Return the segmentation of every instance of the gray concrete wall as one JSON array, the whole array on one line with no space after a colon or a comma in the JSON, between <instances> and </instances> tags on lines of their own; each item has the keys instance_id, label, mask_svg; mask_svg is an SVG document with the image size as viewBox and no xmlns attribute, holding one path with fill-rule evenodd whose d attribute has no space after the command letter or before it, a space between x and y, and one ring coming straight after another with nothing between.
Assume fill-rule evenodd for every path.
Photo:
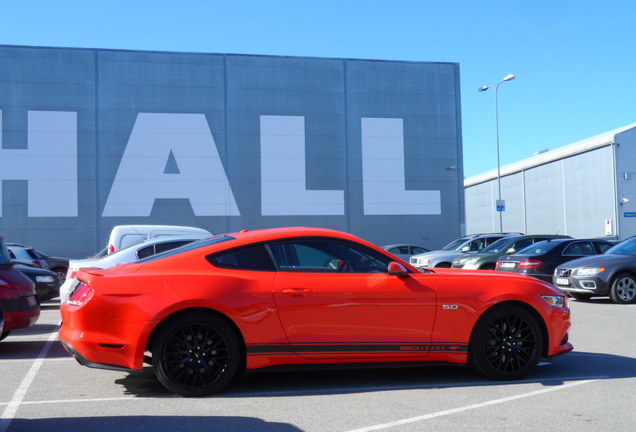
<instances>
[{"instance_id":1,"label":"gray concrete wall","mask_svg":"<svg viewBox=\"0 0 636 432\"><path fill-rule=\"evenodd\" d=\"M459 68L456 64L210 54L199 54L0 46L0 235L13 242L22 242L56 255L81 258L102 248L112 227L121 224L171 224L199 226L217 233L248 229L296 225L328 227L347 231L379 244L411 242L435 248L459 236L464 223Z\"/></svg>"}]
</instances>

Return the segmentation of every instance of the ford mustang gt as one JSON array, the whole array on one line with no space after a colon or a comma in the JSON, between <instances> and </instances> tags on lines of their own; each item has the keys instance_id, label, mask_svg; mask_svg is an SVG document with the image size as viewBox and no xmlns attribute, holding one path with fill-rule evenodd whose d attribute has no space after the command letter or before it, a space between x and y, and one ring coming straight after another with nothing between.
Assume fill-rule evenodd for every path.
<instances>
[{"instance_id":1,"label":"ford mustang gt","mask_svg":"<svg viewBox=\"0 0 636 432\"><path fill-rule=\"evenodd\" d=\"M570 314L565 294L548 283L529 277L498 272L431 269L420 271L378 247L349 234L321 228L279 228L220 235L135 262L106 269L85 268L78 271L79 285L61 308L63 322L59 335L66 349L84 366L123 371L141 370L145 363L151 364L160 382L170 391L185 396L202 396L220 391L239 372L276 366L334 364L351 366L360 363L393 363L403 365L437 362L471 365L478 373L495 380L519 379L532 371L542 357L551 357L572 350L568 337Z\"/></svg>"}]
</instances>

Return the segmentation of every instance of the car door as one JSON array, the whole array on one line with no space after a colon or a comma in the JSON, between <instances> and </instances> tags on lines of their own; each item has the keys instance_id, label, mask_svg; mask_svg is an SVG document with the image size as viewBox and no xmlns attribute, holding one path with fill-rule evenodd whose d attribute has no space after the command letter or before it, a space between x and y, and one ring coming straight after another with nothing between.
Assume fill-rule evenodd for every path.
<instances>
[{"instance_id":1,"label":"car door","mask_svg":"<svg viewBox=\"0 0 636 432\"><path fill-rule=\"evenodd\" d=\"M274 298L282 325L290 343L295 346L298 355L307 358L369 358L402 356L406 354L413 355L414 347L420 350L418 354L423 355L427 353L435 316L436 293L434 289L410 277L399 277L387 274L387 267L391 259L368 248L336 239L296 239L268 245L279 269L274 284Z\"/></svg>"}]
</instances>

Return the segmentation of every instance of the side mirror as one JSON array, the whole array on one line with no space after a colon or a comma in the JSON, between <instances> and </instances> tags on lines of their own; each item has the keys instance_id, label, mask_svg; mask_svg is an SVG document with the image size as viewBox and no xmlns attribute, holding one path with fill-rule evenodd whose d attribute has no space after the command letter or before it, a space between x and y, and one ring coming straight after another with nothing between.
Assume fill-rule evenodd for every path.
<instances>
[{"instance_id":1,"label":"side mirror","mask_svg":"<svg viewBox=\"0 0 636 432\"><path fill-rule=\"evenodd\" d=\"M461 250L462 253L465 253L470 251L471 250L469 246L464 246Z\"/></svg>"},{"instance_id":2,"label":"side mirror","mask_svg":"<svg viewBox=\"0 0 636 432\"><path fill-rule=\"evenodd\" d=\"M509 248L506 252L506 254L511 255L511 254L515 254L516 252L515 248Z\"/></svg>"},{"instance_id":3,"label":"side mirror","mask_svg":"<svg viewBox=\"0 0 636 432\"><path fill-rule=\"evenodd\" d=\"M408 272L406 268L401 264L397 262L390 262L388 266L388 271L389 275L394 275L398 277L404 277L408 275Z\"/></svg>"}]
</instances>

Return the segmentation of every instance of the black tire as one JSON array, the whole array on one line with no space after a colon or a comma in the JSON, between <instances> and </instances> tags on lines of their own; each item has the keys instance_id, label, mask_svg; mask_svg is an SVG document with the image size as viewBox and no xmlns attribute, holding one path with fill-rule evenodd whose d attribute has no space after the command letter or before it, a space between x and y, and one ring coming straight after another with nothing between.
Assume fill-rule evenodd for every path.
<instances>
[{"instance_id":1,"label":"black tire","mask_svg":"<svg viewBox=\"0 0 636 432\"><path fill-rule=\"evenodd\" d=\"M627 304L636 302L636 279L631 273L619 273L612 283L610 291L610 297L613 302L620 304Z\"/></svg>"},{"instance_id":2,"label":"black tire","mask_svg":"<svg viewBox=\"0 0 636 432\"><path fill-rule=\"evenodd\" d=\"M491 263L490 264L486 264L479 268L481 270L494 270L496 269L496 265Z\"/></svg>"},{"instance_id":3,"label":"black tire","mask_svg":"<svg viewBox=\"0 0 636 432\"><path fill-rule=\"evenodd\" d=\"M536 318L529 311L519 306L510 304L506 305L496 306L485 313L476 324L471 337L469 348L469 362L475 371L486 377L497 380L515 380L524 377L535 368L542 355L544 342L541 328Z\"/></svg>"},{"instance_id":4,"label":"black tire","mask_svg":"<svg viewBox=\"0 0 636 432\"><path fill-rule=\"evenodd\" d=\"M11 332L9 331L5 331L7 332L2 332L0 335L0 341L4 340L7 336L8 337Z\"/></svg>"},{"instance_id":5,"label":"black tire","mask_svg":"<svg viewBox=\"0 0 636 432\"><path fill-rule=\"evenodd\" d=\"M222 319L206 312L198 311L178 316L161 328L151 349L153 366L158 379L168 390L186 397L206 396L220 391L233 379L239 367L240 361L239 341L233 329Z\"/></svg>"},{"instance_id":6,"label":"black tire","mask_svg":"<svg viewBox=\"0 0 636 432\"><path fill-rule=\"evenodd\" d=\"M434 266L437 268L451 268L452 264L453 263L445 262L441 262Z\"/></svg>"},{"instance_id":7,"label":"black tire","mask_svg":"<svg viewBox=\"0 0 636 432\"><path fill-rule=\"evenodd\" d=\"M570 292L569 295L574 299L578 301L585 301L589 300L592 296L591 294L582 293L574 292Z\"/></svg>"}]
</instances>

